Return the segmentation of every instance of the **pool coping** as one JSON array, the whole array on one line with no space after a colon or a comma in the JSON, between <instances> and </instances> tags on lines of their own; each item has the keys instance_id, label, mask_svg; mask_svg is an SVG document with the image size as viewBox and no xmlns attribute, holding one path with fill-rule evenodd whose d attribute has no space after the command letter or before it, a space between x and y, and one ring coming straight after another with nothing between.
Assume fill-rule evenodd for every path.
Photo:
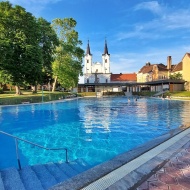
<instances>
[{"instance_id":1,"label":"pool coping","mask_svg":"<svg viewBox=\"0 0 190 190\"><path fill-rule=\"evenodd\" d=\"M119 155L112 159L108 161L98 165L72 178L53 186L50 190L77 190L82 189L86 190L90 184L92 184L113 172L139 157L144 154L149 152L163 143L185 131L185 130L190 128L190 124L188 123L183 125L176 129L171 130L170 132L163 135L155 139L143 144L136 148ZM180 143L178 142L171 146L174 148L169 148L159 155L152 159L151 159L144 164L138 168L138 171L132 171L128 174L128 187L125 189L129 189L137 185L143 179L147 176L153 171L158 168L164 163L175 153L177 149L179 149L183 146L184 142ZM189 137L185 138L185 140L185 143L188 139L189 141ZM100 186L99 190L100 189L107 189ZM110 186L115 184L113 182Z\"/></svg>"}]
</instances>

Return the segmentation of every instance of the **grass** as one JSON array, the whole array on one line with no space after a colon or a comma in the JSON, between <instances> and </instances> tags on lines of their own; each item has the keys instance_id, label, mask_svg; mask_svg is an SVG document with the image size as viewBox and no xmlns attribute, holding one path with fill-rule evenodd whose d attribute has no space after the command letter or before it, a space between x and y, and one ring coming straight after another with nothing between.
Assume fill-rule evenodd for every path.
<instances>
[{"instance_id":1,"label":"grass","mask_svg":"<svg viewBox=\"0 0 190 190\"><path fill-rule=\"evenodd\" d=\"M170 95L174 97L190 97L190 91L179 91L175 92L170 92Z\"/></svg>"},{"instance_id":2,"label":"grass","mask_svg":"<svg viewBox=\"0 0 190 190\"><path fill-rule=\"evenodd\" d=\"M11 105L25 103L32 103L45 102L62 99L67 97L71 93L64 92L60 92L38 91L37 94L34 94L30 91L22 91L22 95L15 95L15 91L6 91L2 94L0 94L0 105Z\"/></svg>"},{"instance_id":3,"label":"grass","mask_svg":"<svg viewBox=\"0 0 190 190\"><path fill-rule=\"evenodd\" d=\"M165 93L165 97L168 96L169 96L173 99L177 99L190 100L190 91L178 91L174 92L169 92Z\"/></svg>"},{"instance_id":4,"label":"grass","mask_svg":"<svg viewBox=\"0 0 190 190\"><path fill-rule=\"evenodd\" d=\"M177 91L173 92L168 92L164 93L165 96L180 97L189 97L190 99L190 91ZM156 93L158 92L150 92L146 91L148 92L133 92L133 95L148 96L152 96Z\"/></svg>"}]
</instances>

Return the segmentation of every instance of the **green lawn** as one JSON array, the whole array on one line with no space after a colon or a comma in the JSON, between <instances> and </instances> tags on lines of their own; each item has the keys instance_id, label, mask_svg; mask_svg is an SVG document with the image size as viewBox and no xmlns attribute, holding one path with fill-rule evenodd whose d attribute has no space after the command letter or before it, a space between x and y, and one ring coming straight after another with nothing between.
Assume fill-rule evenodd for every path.
<instances>
[{"instance_id":1,"label":"green lawn","mask_svg":"<svg viewBox=\"0 0 190 190\"><path fill-rule=\"evenodd\" d=\"M69 94L70 93L62 92L55 92L43 91L38 91L37 94L34 94L30 91L22 91L22 95L15 95L15 91L6 91L2 94L0 94L0 105L9 105L25 103L31 103L44 102L56 100L62 99L68 96Z\"/></svg>"},{"instance_id":2,"label":"green lawn","mask_svg":"<svg viewBox=\"0 0 190 190\"><path fill-rule=\"evenodd\" d=\"M171 93L170 91L171 96L176 97L190 97L190 91L181 91L177 92L173 92Z\"/></svg>"},{"instance_id":3,"label":"green lawn","mask_svg":"<svg viewBox=\"0 0 190 190\"><path fill-rule=\"evenodd\" d=\"M180 97L189 97L190 99L190 91L178 91L174 92L167 92L166 91L165 96ZM133 92L133 95L150 96L152 96L156 93L154 92Z\"/></svg>"},{"instance_id":4,"label":"green lawn","mask_svg":"<svg viewBox=\"0 0 190 190\"><path fill-rule=\"evenodd\" d=\"M165 96L169 96L173 99L177 99L190 100L190 91L178 91L174 92L170 92L166 94L165 95Z\"/></svg>"}]
</instances>

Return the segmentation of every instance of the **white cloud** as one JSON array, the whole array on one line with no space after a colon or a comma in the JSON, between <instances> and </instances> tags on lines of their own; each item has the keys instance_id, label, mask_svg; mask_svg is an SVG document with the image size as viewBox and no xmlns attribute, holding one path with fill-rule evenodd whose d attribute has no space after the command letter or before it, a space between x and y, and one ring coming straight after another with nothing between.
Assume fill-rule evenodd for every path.
<instances>
[{"instance_id":1,"label":"white cloud","mask_svg":"<svg viewBox=\"0 0 190 190\"><path fill-rule=\"evenodd\" d=\"M142 10L140 9L148 10L152 12L157 14L161 14L163 11L163 7L161 7L161 5L156 1L150 1L148 2L143 2L135 6L134 10Z\"/></svg>"},{"instance_id":2,"label":"white cloud","mask_svg":"<svg viewBox=\"0 0 190 190\"><path fill-rule=\"evenodd\" d=\"M161 23L162 21L163 23L167 29L171 29L184 28L184 29L186 28L190 28L190 22L189 24L190 16L189 12L190 10L177 10L173 12L163 16L161 19Z\"/></svg>"},{"instance_id":3,"label":"white cloud","mask_svg":"<svg viewBox=\"0 0 190 190\"><path fill-rule=\"evenodd\" d=\"M139 31L133 30L135 31L127 32L121 32L116 35L117 39L117 40L121 40L131 38L146 39L157 39L161 37L161 34L159 33L154 33L154 35L152 35L150 34L154 31Z\"/></svg>"},{"instance_id":4,"label":"white cloud","mask_svg":"<svg viewBox=\"0 0 190 190\"><path fill-rule=\"evenodd\" d=\"M142 61L140 63L137 58L137 54L136 53L132 53L128 54L120 52L122 53L118 54L112 54L111 57L110 69L112 73L116 74L121 73L133 73L138 71L140 66L141 65L143 64Z\"/></svg>"},{"instance_id":5,"label":"white cloud","mask_svg":"<svg viewBox=\"0 0 190 190\"><path fill-rule=\"evenodd\" d=\"M148 39L155 39L171 37L173 35L179 35L181 34L175 32L179 30L179 29L184 30L190 30L190 21L189 23L190 18L189 9L172 9L170 6L169 8L163 7L160 6L157 1L153 1L149 2L144 2L140 4L138 4L135 8L135 10L146 9L152 10L153 11L157 13L161 12L161 14L157 15L157 17L152 20L148 22L141 22L133 24L132 28L130 32L122 31L117 34L117 40L121 40L129 38ZM178 36L181 37L183 36Z\"/></svg>"}]
</instances>

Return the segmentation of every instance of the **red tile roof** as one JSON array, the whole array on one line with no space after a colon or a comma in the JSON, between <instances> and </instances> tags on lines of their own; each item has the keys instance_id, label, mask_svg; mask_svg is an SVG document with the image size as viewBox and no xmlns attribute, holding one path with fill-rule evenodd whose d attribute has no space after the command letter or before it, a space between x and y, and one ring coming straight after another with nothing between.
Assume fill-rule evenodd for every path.
<instances>
[{"instance_id":1,"label":"red tile roof","mask_svg":"<svg viewBox=\"0 0 190 190\"><path fill-rule=\"evenodd\" d=\"M146 65L141 68L139 72L140 73L144 73L142 74L152 72L153 70L154 65L156 65L157 66L159 71L167 71L167 66L166 66L163 64L149 64L151 65Z\"/></svg>"},{"instance_id":2,"label":"red tile roof","mask_svg":"<svg viewBox=\"0 0 190 190\"><path fill-rule=\"evenodd\" d=\"M153 69L153 65L147 65L143 66L140 70L139 73L148 73L152 71Z\"/></svg>"},{"instance_id":3,"label":"red tile roof","mask_svg":"<svg viewBox=\"0 0 190 190\"><path fill-rule=\"evenodd\" d=\"M166 65L162 64L157 64L158 70L161 71L167 71L168 70Z\"/></svg>"},{"instance_id":4,"label":"red tile roof","mask_svg":"<svg viewBox=\"0 0 190 190\"><path fill-rule=\"evenodd\" d=\"M135 73L131 73L127 74L111 74L111 81L137 81L137 74Z\"/></svg>"},{"instance_id":5,"label":"red tile roof","mask_svg":"<svg viewBox=\"0 0 190 190\"><path fill-rule=\"evenodd\" d=\"M182 71L182 62L181 62L176 65L175 66L172 70L172 72Z\"/></svg>"}]
</instances>

